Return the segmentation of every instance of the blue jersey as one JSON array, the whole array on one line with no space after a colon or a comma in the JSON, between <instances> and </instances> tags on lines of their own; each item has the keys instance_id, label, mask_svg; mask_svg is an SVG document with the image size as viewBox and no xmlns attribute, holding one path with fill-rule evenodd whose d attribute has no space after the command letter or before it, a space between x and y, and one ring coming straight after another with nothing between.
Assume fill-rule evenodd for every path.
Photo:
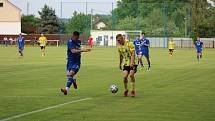
<instances>
[{"instance_id":1,"label":"blue jersey","mask_svg":"<svg viewBox=\"0 0 215 121\"><path fill-rule=\"evenodd\" d=\"M195 43L195 46L197 50L202 50L203 42L199 40L198 39Z\"/></svg>"},{"instance_id":2,"label":"blue jersey","mask_svg":"<svg viewBox=\"0 0 215 121\"><path fill-rule=\"evenodd\" d=\"M143 48L142 52L145 53L149 53L149 48L148 50L149 47L145 45L144 44L150 44L149 40L145 38L140 40L143 42L141 43L143 43Z\"/></svg>"},{"instance_id":3,"label":"blue jersey","mask_svg":"<svg viewBox=\"0 0 215 121\"><path fill-rule=\"evenodd\" d=\"M134 47L135 45L136 54L138 55L142 53L143 47L142 41L139 39L137 39L133 41Z\"/></svg>"},{"instance_id":4,"label":"blue jersey","mask_svg":"<svg viewBox=\"0 0 215 121\"><path fill-rule=\"evenodd\" d=\"M20 48L24 48L24 38L23 37L18 37L17 39L19 49Z\"/></svg>"},{"instance_id":5,"label":"blue jersey","mask_svg":"<svg viewBox=\"0 0 215 121\"><path fill-rule=\"evenodd\" d=\"M70 64L74 65L72 64L77 65L79 65L80 67L81 61L81 53L73 53L72 54L71 49L81 49L81 41L80 40L76 41L75 41L71 39L69 41L68 39L67 46L68 47L67 54L67 59L70 63Z\"/></svg>"}]
</instances>

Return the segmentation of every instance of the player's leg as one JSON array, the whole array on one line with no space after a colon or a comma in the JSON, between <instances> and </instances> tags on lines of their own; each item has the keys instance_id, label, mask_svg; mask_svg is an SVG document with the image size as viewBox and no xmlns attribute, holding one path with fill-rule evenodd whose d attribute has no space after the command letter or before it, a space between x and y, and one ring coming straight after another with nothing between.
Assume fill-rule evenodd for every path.
<instances>
[{"instance_id":1,"label":"player's leg","mask_svg":"<svg viewBox=\"0 0 215 121\"><path fill-rule=\"evenodd\" d=\"M23 50L20 46L18 50L18 51L21 57L22 55L23 57Z\"/></svg>"},{"instance_id":2,"label":"player's leg","mask_svg":"<svg viewBox=\"0 0 215 121\"><path fill-rule=\"evenodd\" d=\"M18 48L18 51L21 57L21 50L22 49Z\"/></svg>"},{"instance_id":3,"label":"player's leg","mask_svg":"<svg viewBox=\"0 0 215 121\"><path fill-rule=\"evenodd\" d=\"M44 46L40 46L41 50L41 55L44 56Z\"/></svg>"},{"instance_id":4,"label":"player's leg","mask_svg":"<svg viewBox=\"0 0 215 121\"><path fill-rule=\"evenodd\" d=\"M134 66L130 71L130 78L131 92L131 96L134 97L135 97L135 74L137 70L137 66Z\"/></svg>"},{"instance_id":5,"label":"player's leg","mask_svg":"<svg viewBox=\"0 0 215 121\"><path fill-rule=\"evenodd\" d=\"M80 66L78 65L70 65L68 61L67 66L67 73L68 81L67 81L65 89L61 89L61 91L65 94L63 95L67 95L67 93L69 90L72 84L73 84L75 89L77 89L76 79L75 81L74 77L77 73L79 70Z\"/></svg>"},{"instance_id":6,"label":"player's leg","mask_svg":"<svg viewBox=\"0 0 215 121\"><path fill-rule=\"evenodd\" d=\"M64 95L68 95L67 94L71 86L74 81L73 77L74 77L76 73L75 72L71 70L72 71L68 71L67 73L68 81L67 81L65 89L61 89L61 92L65 93L64 94Z\"/></svg>"},{"instance_id":7,"label":"player's leg","mask_svg":"<svg viewBox=\"0 0 215 121\"><path fill-rule=\"evenodd\" d=\"M42 54L43 46L40 46L41 52L41 56Z\"/></svg>"},{"instance_id":8,"label":"player's leg","mask_svg":"<svg viewBox=\"0 0 215 121\"><path fill-rule=\"evenodd\" d=\"M45 46L43 46L42 55L45 56Z\"/></svg>"},{"instance_id":9,"label":"player's leg","mask_svg":"<svg viewBox=\"0 0 215 121\"><path fill-rule=\"evenodd\" d=\"M150 70L151 66L149 55L150 54L146 53L144 55L147 61L148 65L148 70Z\"/></svg>"},{"instance_id":10,"label":"player's leg","mask_svg":"<svg viewBox=\"0 0 215 121\"><path fill-rule=\"evenodd\" d=\"M25 55L23 54L24 48L22 48L21 51L21 56Z\"/></svg>"},{"instance_id":11,"label":"player's leg","mask_svg":"<svg viewBox=\"0 0 215 121\"><path fill-rule=\"evenodd\" d=\"M42 56L45 56L45 46L43 46L42 52Z\"/></svg>"},{"instance_id":12,"label":"player's leg","mask_svg":"<svg viewBox=\"0 0 215 121\"><path fill-rule=\"evenodd\" d=\"M138 63L142 68L143 66L142 57L142 53L139 53L138 56Z\"/></svg>"},{"instance_id":13,"label":"player's leg","mask_svg":"<svg viewBox=\"0 0 215 121\"><path fill-rule=\"evenodd\" d=\"M198 49L197 51L197 58L198 62L200 58L200 54Z\"/></svg>"},{"instance_id":14,"label":"player's leg","mask_svg":"<svg viewBox=\"0 0 215 121\"><path fill-rule=\"evenodd\" d=\"M171 49L169 49L169 55L171 55Z\"/></svg>"},{"instance_id":15,"label":"player's leg","mask_svg":"<svg viewBox=\"0 0 215 121\"><path fill-rule=\"evenodd\" d=\"M68 80L71 79L70 82L72 82L73 85L76 90L77 88L76 78L75 80L74 77L78 72L80 68L80 66L75 64L76 65L73 65L71 69L72 71L70 75ZM70 84L69 87L71 86ZM67 85L67 87L68 87L68 86Z\"/></svg>"},{"instance_id":16,"label":"player's leg","mask_svg":"<svg viewBox=\"0 0 215 121\"><path fill-rule=\"evenodd\" d=\"M124 96L127 97L128 95L128 77L129 73L128 73L130 70L129 66L124 66L123 69L123 80L125 92L124 90Z\"/></svg>"},{"instance_id":17,"label":"player's leg","mask_svg":"<svg viewBox=\"0 0 215 121\"><path fill-rule=\"evenodd\" d=\"M202 58L202 49L200 53L200 58Z\"/></svg>"},{"instance_id":18,"label":"player's leg","mask_svg":"<svg viewBox=\"0 0 215 121\"><path fill-rule=\"evenodd\" d=\"M173 49L171 49L171 53L170 51L171 57L173 54Z\"/></svg>"}]
</instances>

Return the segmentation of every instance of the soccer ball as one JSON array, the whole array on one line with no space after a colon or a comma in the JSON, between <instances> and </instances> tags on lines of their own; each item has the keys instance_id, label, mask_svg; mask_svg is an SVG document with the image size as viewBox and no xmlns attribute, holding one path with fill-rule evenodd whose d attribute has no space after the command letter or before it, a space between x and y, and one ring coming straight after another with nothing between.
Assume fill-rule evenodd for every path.
<instances>
[{"instance_id":1,"label":"soccer ball","mask_svg":"<svg viewBox=\"0 0 215 121\"><path fill-rule=\"evenodd\" d=\"M114 84L110 86L110 91L113 93L117 93L118 89L117 85Z\"/></svg>"}]
</instances>

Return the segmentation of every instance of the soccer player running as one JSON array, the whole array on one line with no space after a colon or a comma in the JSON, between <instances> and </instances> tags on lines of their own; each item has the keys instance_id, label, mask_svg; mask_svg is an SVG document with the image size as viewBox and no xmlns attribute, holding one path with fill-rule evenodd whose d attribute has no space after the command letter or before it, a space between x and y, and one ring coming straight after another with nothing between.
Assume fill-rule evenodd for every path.
<instances>
[{"instance_id":1,"label":"soccer player running","mask_svg":"<svg viewBox=\"0 0 215 121\"><path fill-rule=\"evenodd\" d=\"M23 57L24 46L25 42L24 37L22 37L22 34L19 34L19 37L17 38L18 50L18 51L20 55L20 57Z\"/></svg>"},{"instance_id":2,"label":"soccer player running","mask_svg":"<svg viewBox=\"0 0 215 121\"><path fill-rule=\"evenodd\" d=\"M130 75L131 92L131 96L134 97L135 97L135 74L137 70L137 62L135 60L136 57L134 45L132 42L126 41L122 35L120 34L119 33L116 37L117 41L119 45L118 46L118 50L120 58L120 62L119 65L120 70L123 70L123 78L125 91L124 92L124 96L127 97L128 95L129 90L128 89L128 76ZM122 67L123 65L123 69Z\"/></svg>"},{"instance_id":3,"label":"soccer player running","mask_svg":"<svg viewBox=\"0 0 215 121\"><path fill-rule=\"evenodd\" d=\"M150 70L151 66L150 60L149 57L149 48L150 44L149 40L145 38L145 34L143 31L141 34L141 38L140 38L142 42L142 47L143 45L142 49L142 53L145 57L147 61L148 65L148 69L146 70Z\"/></svg>"},{"instance_id":4,"label":"soccer player running","mask_svg":"<svg viewBox=\"0 0 215 121\"><path fill-rule=\"evenodd\" d=\"M140 40L138 36L137 39L134 40L133 43L135 47L136 53L138 57L138 64L141 68L140 69L144 68L143 67L143 63L142 61L143 51L142 53L143 48L143 44L141 40Z\"/></svg>"},{"instance_id":5,"label":"soccer player running","mask_svg":"<svg viewBox=\"0 0 215 121\"><path fill-rule=\"evenodd\" d=\"M198 36L195 42L195 46L197 54L197 59L199 63L200 58L202 58L202 51L203 43Z\"/></svg>"},{"instance_id":6,"label":"soccer player running","mask_svg":"<svg viewBox=\"0 0 215 121\"><path fill-rule=\"evenodd\" d=\"M42 56L45 56L45 49L47 42L47 38L42 34L41 33L41 37L40 37L38 42L39 42L41 50Z\"/></svg>"},{"instance_id":7,"label":"soccer player running","mask_svg":"<svg viewBox=\"0 0 215 121\"><path fill-rule=\"evenodd\" d=\"M76 79L75 81L74 77L78 72L80 68L81 62L81 53L84 52L88 52L92 50L90 49L81 49L81 40L80 42L79 37L80 33L76 31L74 31L72 36L71 39L68 40L67 45L67 75L68 79L65 89L61 89L61 93L62 91L64 95L67 95L68 91L72 84L75 89L77 89L77 88Z\"/></svg>"},{"instance_id":8,"label":"soccer player running","mask_svg":"<svg viewBox=\"0 0 215 121\"><path fill-rule=\"evenodd\" d=\"M170 37L168 45L169 49L169 55L172 56L173 54L174 49L175 47L175 43L172 37L171 39Z\"/></svg>"}]
</instances>

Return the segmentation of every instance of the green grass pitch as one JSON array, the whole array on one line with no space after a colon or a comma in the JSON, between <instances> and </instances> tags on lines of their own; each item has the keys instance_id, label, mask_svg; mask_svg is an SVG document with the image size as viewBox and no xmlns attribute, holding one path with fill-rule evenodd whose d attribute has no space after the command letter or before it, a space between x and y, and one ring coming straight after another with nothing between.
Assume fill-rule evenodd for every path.
<instances>
[{"instance_id":1,"label":"green grass pitch","mask_svg":"<svg viewBox=\"0 0 215 121\"><path fill-rule=\"evenodd\" d=\"M116 48L96 48L90 53L86 53L82 54L82 66L77 76L79 88L78 90L71 89L68 96L62 95L59 89L65 86L66 80L66 74L65 70L66 60L66 47L46 47L46 57L41 57L40 51L40 47L26 47L24 51L24 58L18 58L17 48L13 47L0 47L0 120L17 115L73 101L86 98L92 98L92 99L61 106L56 108L35 113L13 119L13 121L215 121L215 49L204 49L203 58L198 64L194 49L176 49L173 58L168 57L168 49L150 49L150 53L152 65L151 71L146 71L146 68L136 74L136 98L126 97L122 97L123 90L122 75L118 67L118 54ZM108 89L111 84L117 84L119 87L119 92L115 94L110 93Z\"/></svg>"}]
</instances>

